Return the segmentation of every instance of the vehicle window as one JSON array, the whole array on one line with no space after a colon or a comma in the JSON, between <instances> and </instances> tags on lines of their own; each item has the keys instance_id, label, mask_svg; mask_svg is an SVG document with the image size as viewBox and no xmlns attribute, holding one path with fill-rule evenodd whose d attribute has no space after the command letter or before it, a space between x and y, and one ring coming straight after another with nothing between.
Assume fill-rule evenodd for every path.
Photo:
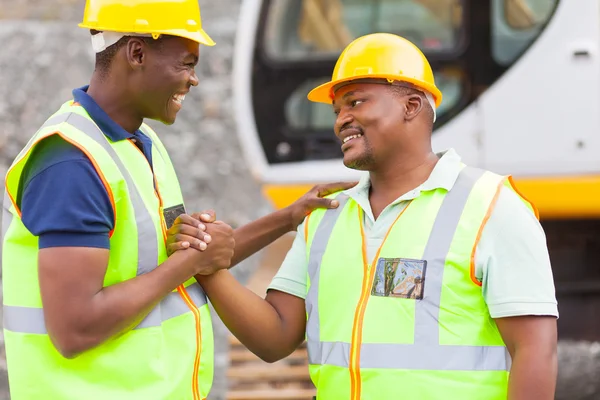
<instances>
[{"instance_id":1,"label":"vehicle window","mask_svg":"<svg viewBox=\"0 0 600 400\"><path fill-rule=\"evenodd\" d=\"M264 41L265 51L271 59L283 61L303 59L326 58L336 57L355 38L374 32L385 32L397 34L411 41L426 53L444 52L453 51L459 46L462 29L462 0L275 0L271 0Z\"/></svg>"},{"instance_id":2,"label":"vehicle window","mask_svg":"<svg viewBox=\"0 0 600 400\"><path fill-rule=\"evenodd\" d=\"M292 133L299 134L304 134L315 131L332 130L335 120L335 116L331 105L310 102L306 97L309 91L319 84L327 82L331 77L324 77L320 79L309 80L304 83L293 92L286 102L285 107L286 125L291 128ZM437 85L443 93L443 100L437 110L438 120L443 117L444 113L456 106L463 96L462 74L454 70L445 70L443 71L434 71L435 80Z\"/></svg>"},{"instance_id":3,"label":"vehicle window","mask_svg":"<svg viewBox=\"0 0 600 400\"><path fill-rule=\"evenodd\" d=\"M492 5L492 50L493 56L497 62L503 65L508 65L515 61L540 34L556 8L558 0L493 0Z\"/></svg>"}]
</instances>

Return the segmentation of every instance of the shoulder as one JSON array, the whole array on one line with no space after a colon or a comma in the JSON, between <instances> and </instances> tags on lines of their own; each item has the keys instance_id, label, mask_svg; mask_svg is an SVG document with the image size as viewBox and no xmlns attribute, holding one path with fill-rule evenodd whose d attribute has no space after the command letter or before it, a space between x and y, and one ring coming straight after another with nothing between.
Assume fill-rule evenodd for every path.
<instances>
[{"instance_id":1,"label":"shoulder","mask_svg":"<svg viewBox=\"0 0 600 400\"><path fill-rule=\"evenodd\" d=\"M489 219L483 229L480 241L477 250L477 259L484 264L493 259L504 265L512 264L525 266L530 262L547 264L549 260L545 232L536 215L528 206L525 200L509 187L501 186L497 199L489 215Z\"/></svg>"},{"instance_id":2,"label":"shoulder","mask_svg":"<svg viewBox=\"0 0 600 400\"><path fill-rule=\"evenodd\" d=\"M77 147L65 140L60 135L56 134L43 139L32 148L30 156L24 169L24 178L26 183L40 173L54 165L71 161L89 161L88 157Z\"/></svg>"},{"instance_id":3,"label":"shoulder","mask_svg":"<svg viewBox=\"0 0 600 400\"><path fill-rule=\"evenodd\" d=\"M524 229L528 232L535 231L544 234L536 214L530 207L530 203L509 187L504 184L499 190L495 204L491 210L487 228L491 227L492 231L504 232L521 231Z\"/></svg>"}]
</instances>

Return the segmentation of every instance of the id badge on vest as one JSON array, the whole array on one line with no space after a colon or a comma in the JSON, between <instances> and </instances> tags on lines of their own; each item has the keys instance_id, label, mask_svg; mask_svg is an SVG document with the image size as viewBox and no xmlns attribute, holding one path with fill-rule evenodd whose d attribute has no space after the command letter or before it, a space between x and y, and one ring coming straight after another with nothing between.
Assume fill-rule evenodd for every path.
<instances>
[{"instance_id":1,"label":"id badge on vest","mask_svg":"<svg viewBox=\"0 0 600 400\"><path fill-rule=\"evenodd\" d=\"M423 299L424 292L425 276L427 261L423 260L400 258L380 258L378 261L371 292L371 295L385 297L393 297L419 300Z\"/></svg>"},{"instance_id":2,"label":"id badge on vest","mask_svg":"<svg viewBox=\"0 0 600 400\"><path fill-rule=\"evenodd\" d=\"M179 215L187 213L186 212L185 207L183 204L179 204L168 208L163 209L163 215L167 229L171 228L175 220Z\"/></svg>"}]
</instances>

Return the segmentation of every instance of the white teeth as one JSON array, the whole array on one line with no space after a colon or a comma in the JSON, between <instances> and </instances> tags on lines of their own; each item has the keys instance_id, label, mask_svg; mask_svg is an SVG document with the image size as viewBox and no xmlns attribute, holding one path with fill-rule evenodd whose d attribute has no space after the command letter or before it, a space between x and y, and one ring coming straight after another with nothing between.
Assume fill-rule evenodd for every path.
<instances>
[{"instance_id":1,"label":"white teeth","mask_svg":"<svg viewBox=\"0 0 600 400\"><path fill-rule=\"evenodd\" d=\"M364 136L361 134L356 134L358 135L353 135L346 137L343 139L343 143L349 142L347 141L360 137Z\"/></svg>"},{"instance_id":2,"label":"white teeth","mask_svg":"<svg viewBox=\"0 0 600 400\"><path fill-rule=\"evenodd\" d=\"M182 103L185 98L185 95L177 95L173 96L174 101L179 104L183 104Z\"/></svg>"}]
</instances>

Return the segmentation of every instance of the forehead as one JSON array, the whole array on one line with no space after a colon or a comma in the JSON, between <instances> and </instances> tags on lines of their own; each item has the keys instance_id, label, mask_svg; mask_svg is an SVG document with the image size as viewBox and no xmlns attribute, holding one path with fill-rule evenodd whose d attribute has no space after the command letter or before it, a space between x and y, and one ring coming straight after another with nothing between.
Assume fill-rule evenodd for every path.
<instances>
[{"instance_id":1,"label":"forehead","mask_svg":"<svg viewBox=\"0 0 600 400\"><path fill-rule=\"evenodd\" d=\"M369 83L355 82L343 86L339 89L335 91L333 104L342 102L344 98L347 98L353 95L363 94L376 95L384 95L388 87L384 84Z\"/></svg>"},{"instance_id":2,"label":"forehead","mask_svg":"<svg viewBox=\"0 0 600 400\"><path fill-rule=\"evenodd\" d=\"M165 55L177 57L184 57L190 55L197 57L199 56L199 43L196 42L189 39L175 36L169 36L164 39L165 41L162 45L162 51Z\"/></svg>"}]
</instances>

